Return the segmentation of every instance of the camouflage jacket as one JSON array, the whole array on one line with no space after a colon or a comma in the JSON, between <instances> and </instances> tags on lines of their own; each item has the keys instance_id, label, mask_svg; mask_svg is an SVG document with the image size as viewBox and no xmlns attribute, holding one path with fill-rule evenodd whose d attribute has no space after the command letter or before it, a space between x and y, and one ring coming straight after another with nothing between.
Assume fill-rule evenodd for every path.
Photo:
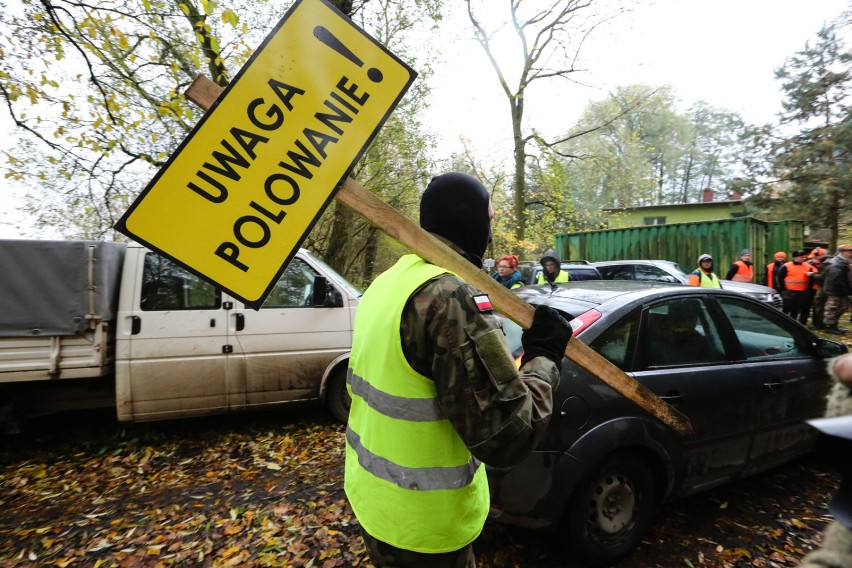
<instances>
[{"instance_id":1,"label":"camouflage jacket","mask_svg":"<svg viewBox=\"0 0 852 568\"><path fill-rule=\"evenodd\" d=\"M559 376L555 364L546 358L538 357L528 362L519 372L509 351L499 319L491 310L480 311L472 297L483 293L453 275L445 274L427 282L412 294L404 307L400 329L402 348L407 360L414 370L434 381L443 411L473 455L485 463L496 466L508 466L521 461L532 451L544 434L552 413L552 388L558 384Z\"/></svg>"},{"instance_id":2,"label":"camouflage jacket","mask_svg":"<svg viewBox=\"0 0 852 568\"><path fill-rule=\"evenodd\" d=\"M801 560L800 568L849 568L852 564L852 528L847 527L835 520L827 528L820 548L811 552ZM852 414L852 393L848 380L841 380L835 373L833 365L836 359L828 362L828 368L835 382L829 394L825 417L832 417L848 415Z\"/></svg>"}]
</instances>

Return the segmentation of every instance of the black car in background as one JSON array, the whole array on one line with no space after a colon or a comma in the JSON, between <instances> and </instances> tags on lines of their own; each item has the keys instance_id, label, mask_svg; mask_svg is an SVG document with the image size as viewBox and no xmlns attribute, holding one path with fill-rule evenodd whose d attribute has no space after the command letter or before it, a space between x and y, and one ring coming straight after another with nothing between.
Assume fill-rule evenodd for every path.
<instances>
[{"instance_id":1,"label":"black car in background","mask_svg":"<svg viewBox=\"0 0 852 568\"><path fill-rule=\"evenodd\" d=\"M774 467L810 451L817 435L804 421L822 415L830 383L825 359L847 351L842 344L818 338L811 331L767 304L730 291L653 282L597 280L546 286L525 286L515 292L528 303L552 305L570 320L577 339L584 342L689 418L695 433L682 436L567 359L554 398L554 414L546 436L530 457L512 468L488 468L493 518L502 522L558 532L566 547L566 556L595 566L611 564L627 556L645 535L661 502L716 487ZM513 355L521 357L521 328L505 319L504 328Z\"/></svg>"}]
</instances>

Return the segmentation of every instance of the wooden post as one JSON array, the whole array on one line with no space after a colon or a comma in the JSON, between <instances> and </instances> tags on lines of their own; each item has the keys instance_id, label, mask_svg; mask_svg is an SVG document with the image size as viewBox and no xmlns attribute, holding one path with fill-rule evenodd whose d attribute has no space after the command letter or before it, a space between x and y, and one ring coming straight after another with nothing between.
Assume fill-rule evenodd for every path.
<instances>
[{"instance_id":1,"label":"wooden post","mask_svg":"<svg viewBox=\"0 0 852 568\"><path fill-rule=\"evenodd\" d=\"M425 231L352 179L348 177L335 196L337 200L359 213L371 223L405 246L425 260L454 272L466 281L489 295L492 302L500 312L525 329L529 328L532 322L534 308L511 292L429 233ZM612 388L680 433L687 434L692 432L692 427L687 417L664 402L645 386L628 376L602 356L578 340L571 340L566 350L565 356ZM223 89L205 77L199 75L185 92L188 99L204 110L210 110Z\"/></svg>"}]
</instances>

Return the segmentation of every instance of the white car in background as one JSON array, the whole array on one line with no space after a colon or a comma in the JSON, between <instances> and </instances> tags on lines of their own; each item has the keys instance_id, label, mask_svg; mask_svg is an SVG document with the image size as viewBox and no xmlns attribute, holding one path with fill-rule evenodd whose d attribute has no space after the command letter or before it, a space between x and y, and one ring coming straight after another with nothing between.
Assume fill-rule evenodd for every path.
<instances>
[{"instance_id":1,"label":"white car in background","mask_svg":"<svg viewBox=\"0 0 852 568\"><path fill-rule=\"evenodd\" d=\"M675 262L664 260L616 260L610 261L592 262L592 266L596 267L604 280L621 280L658 281L688 284L688 274ZM781 310L783 302L781 296L775 289L759 284L721 280L721 285L723 289L739 292L761 301Z\"/></svg>"}]
</instances>

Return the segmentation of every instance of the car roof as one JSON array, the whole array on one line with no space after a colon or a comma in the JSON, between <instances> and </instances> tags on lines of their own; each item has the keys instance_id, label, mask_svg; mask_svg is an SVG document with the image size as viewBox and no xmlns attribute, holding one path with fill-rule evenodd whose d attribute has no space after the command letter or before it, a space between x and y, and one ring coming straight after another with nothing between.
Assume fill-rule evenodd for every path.
<instances>
[{"instance_id":1,"label":"car roof","mask_svg":"<svg viewBox=\"0 0 852 568\"><path fill-rule=\"evenodd\" d=\"M591 263L594 267L620 266L627 265L667 265L673 268L680 268L679 272L683 270L676 262L659 259L652 260L644 259L624 259L626 260L598 261ZM724 288L737 291L744 293L760 293L771 294L775 292L773 288L754 282L742 282L727 280L722 280L721 283Z\"/></svg>"},{"instance_id":2,"label":"car roof","mask_svg":"<svg viewBox=\"0 0 852 568\"><path fill-rule=\"evenodd\" d=\"M661 264L676 265L677 263L668 260L658 259L651 260L645 259L638 259L636 260L627 259L623 260L601 261L592 262L593 267L598 265L605 266L627 264L643 264L648 265Z\"/></svg>"},{"instance_id":3,"label":"car roof","mask_svg":"<svg viewBox=\"0 0 852 568\"><path fill-rule=\"evenodd\" d=\"M575 318L591 309L599 309L604 305L614 301L620 306L653 300L677 295L716 294L741 298L741 294L721 289L702 288L667 282L622 280L588 280L548 285L531 285L515 290L516 294L525 301L534 305L546 304Z\"/></svg>"}]
</instances>

